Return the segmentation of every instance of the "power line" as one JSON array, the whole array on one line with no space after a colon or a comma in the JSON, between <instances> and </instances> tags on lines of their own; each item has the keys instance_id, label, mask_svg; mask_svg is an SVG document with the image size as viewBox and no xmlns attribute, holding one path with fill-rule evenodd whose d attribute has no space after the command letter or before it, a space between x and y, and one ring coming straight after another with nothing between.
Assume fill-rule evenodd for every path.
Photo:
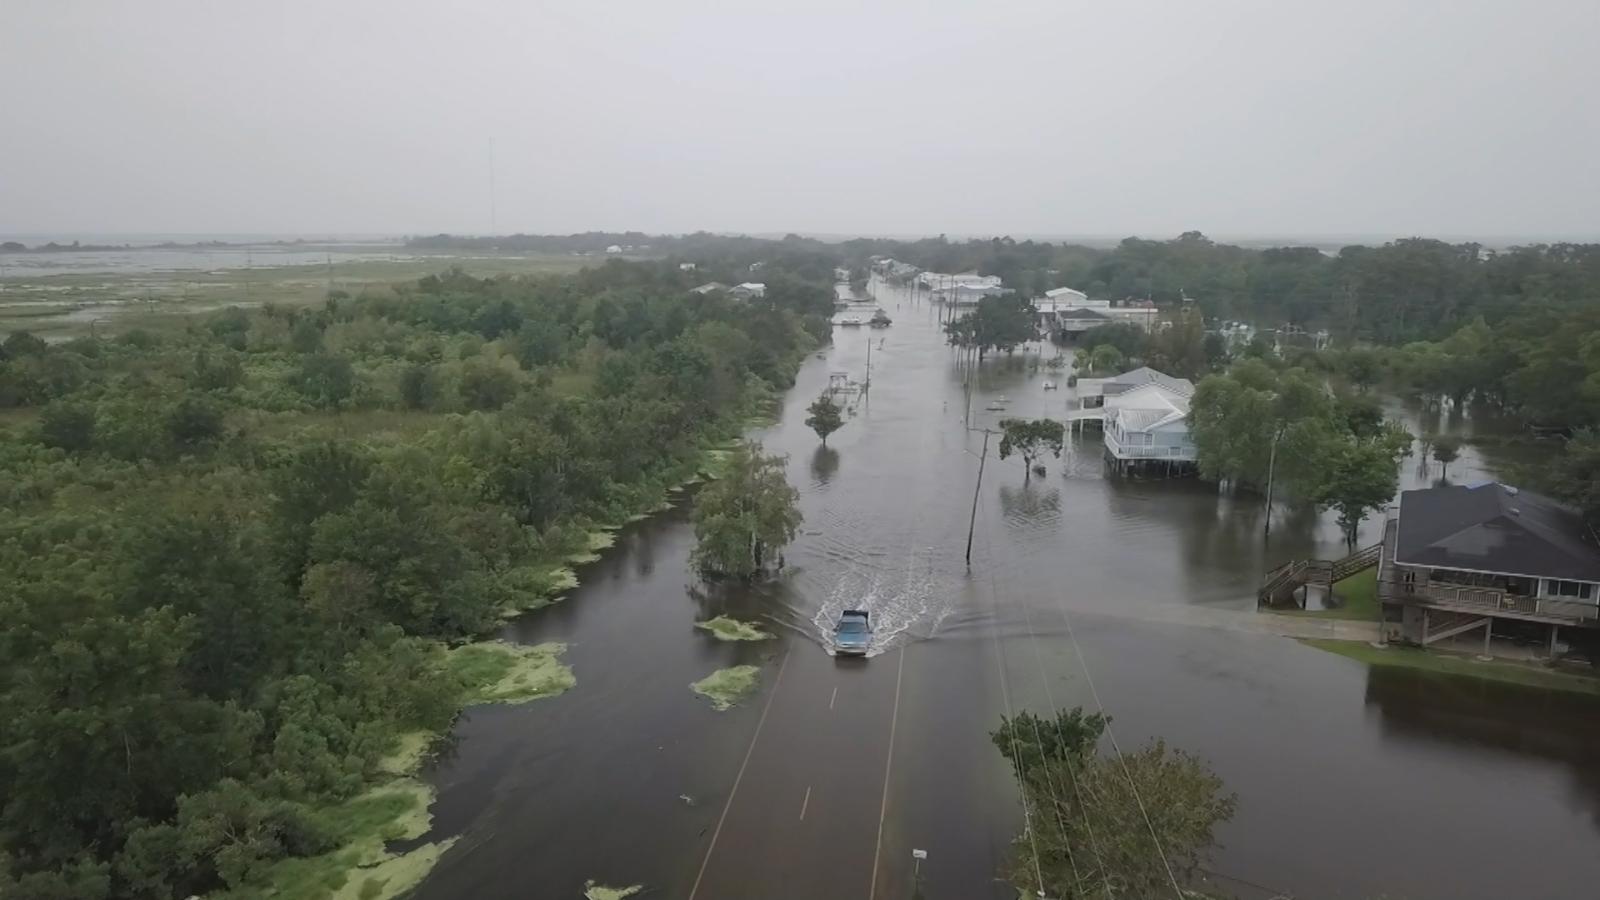
<instances>
[{"instance_id":1,"label":"power line","mask_svg":"<svg viewBox=\"0 0 1600 900\"><path fill-rule=\"evenodd\" d=\"M1154 827L1136 783L1126 763L1123 752L1108 718L1105 720L1105 732L1112 745L1113 751L1133 795L1141 816L1178 900L1185 900L1185 895L1177 880ZM1099 696L1091 672L1071 624L1063 598L1058 593L1057 603L1064 625L1085 676L1093 700L1102 718L1106 717L1105 708Z\"/></svg>"},{"instance_id":2,"label":"power line","mask_svg":"<svg viewBox=\"0 0 1600 900\"><path fill-rule=\"evenodd\" d=\"M1023 773L1021 757L1014 727L1007 727L1012 747L1012 759L1022 797L1023 804L1025 833L1029 841L1038 889L1038 897L1046 897L1036 838L1034 833L1028 795L1027 780ZM991 613L990 630L995 649L1003 703L1008 724L1014 726L1015 715L1010 699L1008 680L1005 672L1004 653L999 640L997 618L993 613L997 608L998 598L994 591L994 584L991 553L991 567L989 571L991 586Z\"/></svg>"},{"instance_id":3,"label":"power line","mask_svg":"<svg viewBox=\"0 0 1600 900\"><path fill-rule=\"evenodd\" d=\"M1073 871L1075 887L1082 884L1084 880L1076 862L1062 817L1060 795L1050 777L1050 769L1045 765L1046 781L1052 792L1052 803L1061 832L1063 845L1067 853L1069 865ZM1038 664L1047 697L1051 707L1059 741L1066 745L1053 697L1050 692L1042 661L1038 654L1038 640L1032 626L1031 615L1024 604L1025 620ZM1112 900L1107 869L1094 837L1092 825L1088 816L1084 814L1083 819L1091 840L1091 849L1101 876L1103 889L1108 900ZM986 528L985 548L989 563L987 571L994 603L997 609L999 592L994 575L995 565L991 532ZM1063 757L1081 810L1084 806L1070 758ZM1042 735L1038 732L1037 717L1032 717L1035 739L1040 748L1042 766L1044 762ZM986 526L989 521L986 514ZM1019 780L1021 774L1019 765Z\"/></svg>"}]
</instances>

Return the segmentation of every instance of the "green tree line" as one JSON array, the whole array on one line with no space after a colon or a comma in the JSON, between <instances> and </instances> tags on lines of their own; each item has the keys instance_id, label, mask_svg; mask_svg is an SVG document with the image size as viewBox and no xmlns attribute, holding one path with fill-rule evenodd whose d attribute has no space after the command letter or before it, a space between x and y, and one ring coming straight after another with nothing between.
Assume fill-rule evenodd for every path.
<instances>
[{"instance_id":1,"label":"green tree line","mask_svg":"<svg viewBox=\"0 0 1600 900\"><path fill-rule=\"evenodd\" d=\"M808 311L829 283L777 268L770 280L790 286L756 303L688 292L692 277L669 264L611 263L567 277L476 279L456 271L303 309L226 310L174 331L50 345L19 332L0 342L0 406L22 408L0 435L0 789L0 895L35 898L169 897L224 892L240 897L265 895L266 866L330 850L342 827L322 811L362 790L403 731L445 728L466 696L444 647L485 633L508 612L544 604L563 584L562 560L586 547L588 530L651 507L699 466L704 447L735 435L740 422L785 386L827 325Z\"/></svg>"}]
</instances>

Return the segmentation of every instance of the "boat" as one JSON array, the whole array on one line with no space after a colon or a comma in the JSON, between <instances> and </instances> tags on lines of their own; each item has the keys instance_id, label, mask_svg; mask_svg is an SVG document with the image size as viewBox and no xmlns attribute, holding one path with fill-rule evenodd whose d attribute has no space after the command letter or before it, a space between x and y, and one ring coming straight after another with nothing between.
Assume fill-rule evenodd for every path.
<instances>
[{"instance_id":1,"label":"boat","mask_svg":"<svg viewBox=\"0 0 1600 900\"><path fill-rule=\"evenodd\" d=\"M836 656L865 656L871 647L872 632L867 611L850 609L842 611L834 633L834 652Z\"/></svg>"},{"instance_id":2,"label":"boat","mask_svg":"<svg viewBox=\"0 0 1600 900\"><path fill-rule=\"evenodd\" d=\"M838 320L839 325L847 327L860 327L863 323L859 318L854 316L846 316Z\"/></svg>"},{"instance_id":3,"label":"boat","mask_svg":"<svg viewBox=\"0 0 1600 900\"><path fill-rule=\"evenodd\" d=\"M1002 395L990 401L990 402L984 409L991 411L1004 411L1008 402L1007 398Z\"/></svg>"},{"instance_id":4,"label":"boat","mask_svg":"<svg viewBox=\"0 0 1600 900\"><path fill-rule=\"evenodd\" d=\"M1043 390L1054 390L1057 388L1056 384L1052 381L1046 380L1043 384Z\"/></svg>"}]
</instances>

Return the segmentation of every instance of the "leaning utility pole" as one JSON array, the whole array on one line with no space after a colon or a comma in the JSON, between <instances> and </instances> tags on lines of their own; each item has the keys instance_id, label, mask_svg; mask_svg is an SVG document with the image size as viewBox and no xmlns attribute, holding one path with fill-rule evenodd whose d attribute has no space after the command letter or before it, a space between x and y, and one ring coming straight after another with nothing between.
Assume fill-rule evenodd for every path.
<instances>
[{"instance_id":1,"label":"leaning utility pole","mask_svg":"<svg viewBox=\"0 0 1600 900\"><path fill-rule=\"evenodd\" d=\"M1269 468L1266 498L1264 533L1264 539L1270 539L1270 526L1272 509L1276 451L1281 432L1274 434L1269 457Z\"/></svg>"},{"instance_id":2,"label":"leaning utility pole","mask_svg":"<svg viewBox=\"0 0 1600 900\"><path fill-rule=\"evenodd\" d=\"M986 459L989 437L992 432L988 429L983 429L984 439L982 454L980 458L980 465L969 520L969 532L967 537L965 557L967 568L970 569L971 553L975 523L976 508L980 494L982 478Z\"/></svg>"}]
</instances>

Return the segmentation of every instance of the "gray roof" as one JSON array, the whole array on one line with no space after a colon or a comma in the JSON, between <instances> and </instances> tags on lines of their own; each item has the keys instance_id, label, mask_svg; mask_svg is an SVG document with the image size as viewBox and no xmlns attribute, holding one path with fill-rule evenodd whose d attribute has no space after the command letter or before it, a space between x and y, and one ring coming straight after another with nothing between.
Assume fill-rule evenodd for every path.
<instances>
[{"instance_id":1,"label":"gray roof","mask_svg":"<svg viewBox=\"0 0 1600 900\"><path fill-rule=\"evenodd\" d=\"M1187 397L1193 394L1195 385L1187 379L1177 378L1145 366L1118 375L1108 380L1104 386L1103 393L1107 395L1117 394L1151 383L1157 384L1177 394Z\"/></svg>"},{"instance_id":2,"label":"gray roof","mask_svg":"<svg viewBox=\"0 0 1600 900\"><path fill-rule=\"evenodd\" d=\"M1473 485L1447 486L1402 492L1399 510L1396 561L1402 564L1515 575L1600 582L1600 546L1575 510L1548 498L1494 482Z\"/></svg>"},{"instance_id":3,"label":"gray roof","mask_svg":"<svg viewBox=\"0 0 1600 900\"><path fill-rule=\"evenodd\" d=\"M1109 320L1108 316L1099 311L1085 308L1072 308L1055 311L1055 315L1061 319L1084 320Z\"/></svg>"}]
</instances>

